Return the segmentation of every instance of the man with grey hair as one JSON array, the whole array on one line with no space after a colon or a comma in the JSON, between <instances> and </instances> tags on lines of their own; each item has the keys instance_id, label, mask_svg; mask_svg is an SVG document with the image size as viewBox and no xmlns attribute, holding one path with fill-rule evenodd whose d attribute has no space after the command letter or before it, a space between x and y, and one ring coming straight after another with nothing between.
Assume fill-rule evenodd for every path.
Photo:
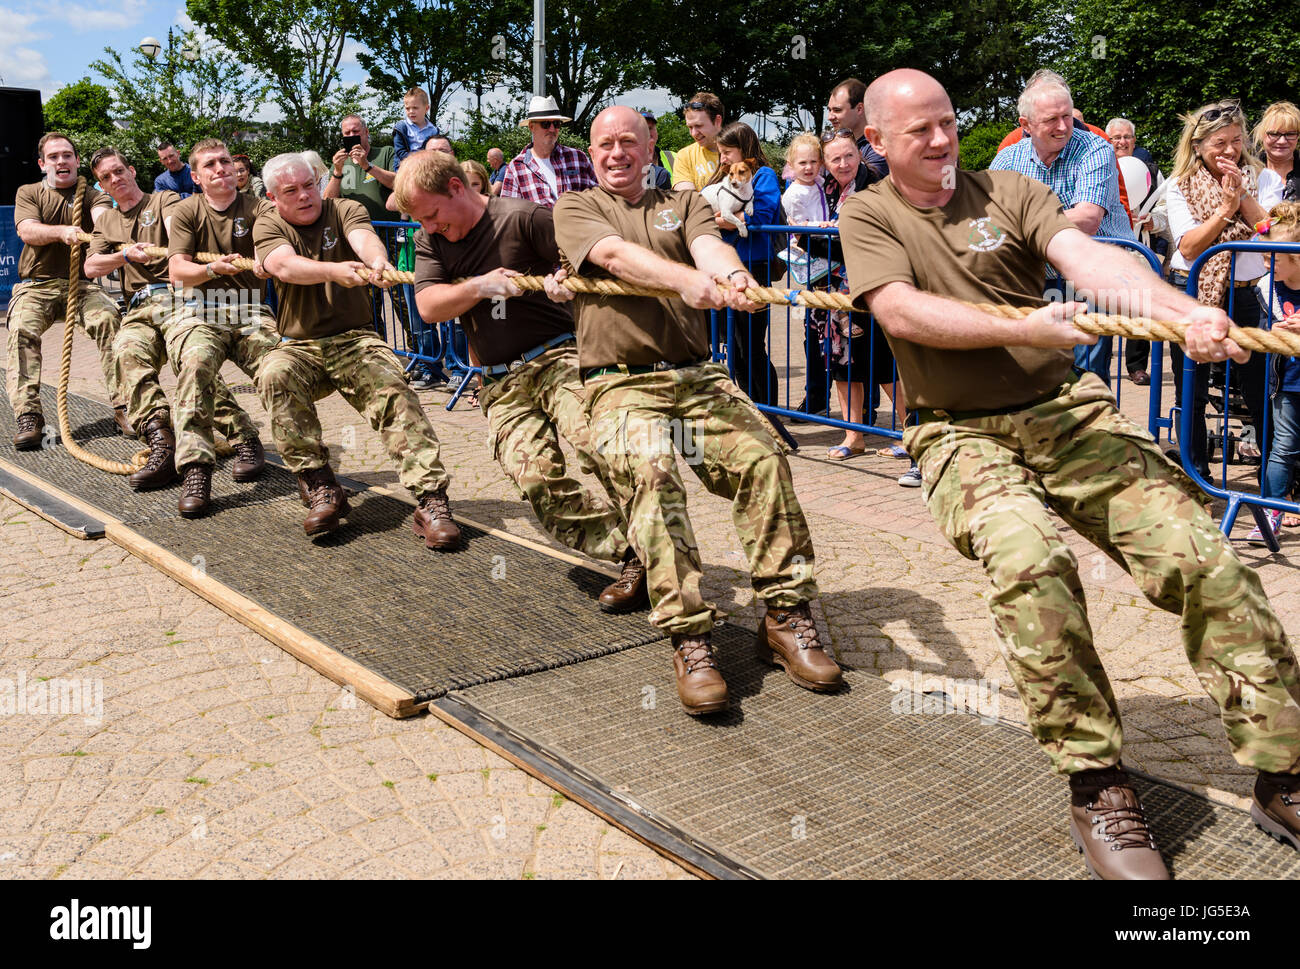
<instances>
[{"instance_id":1,"label":"man with grey hair","mask_svg":"<svg viewBox=\"0 0 1300 969\"><path fill-rule=\"evenodd\" d=\"M489 181L489 189L492 196L499 196L505 173L505 158L501 148L493 147L487 151L487 161L490 172Z\"/></svg>"},{"instance_id":2,"label":"man with grey hair","mask_svg":"<svg viewBox=\"0 0 1300 969\"><path fill-rule=\"evenodd\" d=\"M389 218L385 209L385 203L391 191L395 177L394 149L391 145L380 148L372 148L367 125L359 115L352 114L343 118L340 123L343 145L333 156L329 181L322 193L323 199L347 199L359 202L365 207L372 221L381 221Z\"/></svg>"},{"instance_id":3,"label":"man with grey hair","mask_svg":"<svg viewBox=\"0 0 1300 969\"><path fill-rule=\"evenodd\" d=\"M1104 138L1076 129L1072 96L1063 76L1049 70L1038 70L1031 77L1018 101L1019 124L1027 136L999 151L989 169L1015 171L1048 185L1060 199L1067 219L1089 236L1137 241L1120 198L1120 181L1115 152ZM1075 369L1093 372L1109 384L1109 371L1114 338L1104 337L1094 345L1076 347ZM1069 288L1058 272L1048 264L1044 295L1049 299L1066 300Z\"/></svg>"},{"instance_id":4,"label":"man with grey hair","mask_svg":"<svg viewBox=\"0 0 1300 969\"><path fill-rule=\"evenodd\" d=\"M459 547L461 536L447 500L448 475L441 462L439 441L413 390L406 384L399 359L375 331L367 282L383 289L393 285L382 275L393 268L362 204L351 200L323 199L310 166L298 154L273 158L263 169L274 211L259 220L254 232L255 251L277 284L280 343L263 358L256 378L263 404L270 415L273 434L286 467L298 475L300 496L310 508L303 530L314 539L336 530L350 510L345 492L333 474L314 400L334 389L371 424L399 469L399 479L418 499L412 530L431 548L445 551Z\"/></svg>"}]
</instances>

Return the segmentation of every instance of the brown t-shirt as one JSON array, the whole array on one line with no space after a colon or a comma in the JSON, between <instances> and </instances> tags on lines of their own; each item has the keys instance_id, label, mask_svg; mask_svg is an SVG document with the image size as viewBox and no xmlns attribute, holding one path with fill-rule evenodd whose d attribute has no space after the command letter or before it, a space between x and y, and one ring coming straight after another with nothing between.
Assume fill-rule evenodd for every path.
<instances>
[{"instance_id":1,"label":"brown t-shirt","mask_svg":"<svg viewBox=\"0 0 1300 969\"><path fill-rule=\"evenodd\" d=\"M458 278L481 275L503 267L529 275L547 275L560 263L554 235L553 214L549 208L524 199L492 197L483 215L463 239L453 242L436 233L431 236L420 230L415 234L415 292L436 284L450 282ZM552 302L543 292L528 292L503 302L483 299L459 318L475 357L482 365L504 364L560 335L574 332L573 316L567 305Z\"/></svg>"},{"instance_id":2,"label":"brown t-shirt","mask_svg":"<svg viewBox=\"0 0 1300 969\"><path fill-rule=\"evenodd\" d=\"M369 286L345 287L332 282L302 285L287 283L277 279L275 283L278 300L278 326L282 335L294 339L320 339L353 329L373 327L373 314ZM321 262L346 262L360 259L348 241L347 233L359 229L371 229L369 214L359 202L324 198L320 217L310 225L298 226L284 220L272 206L270 214L258 220L254 233L257 251L265 258L282 245L290 245L296 255Z\"/></svg>"},{"instance_id":3,"label":"brown t-shirt","mask_svg":"<svg viewBox=\"0 0 1300 969\"><path fill-rule=\"evenodd\" d=\"M698 192L650 190L634 205L598 187L562 194L554 210L555 233L563 264L570 274L610 279L610 273L586 260L595 243L611 235L642 246L667 259L693 267L689 245L704 234L720 238L711 207ZM579 294L574 301L580 361L582 369L618 364L645 365L662 361L682 363L706 356L711 351L707 311L690 308L681 298L613 297Z\"/></svg>"},{"instance_id":4,"label":"brown t-shirt","mask_svg":"<svg viewBox=\"0 0 1300 969\"><path fill-rule=\"evenodd\" d=\"M121 248L138 243L165 248L169 244L165 220L182 200L176 192L162 191L157 193L146 193L132 210L108 209L98 222L90 248L91 254L117 253ZM139 290L148 285L168 282L168 261L166 256L160 256L143 263L127 262L123 268L123 289L128 300Z\"/></svg>"},{"instance_id":5,"label":"brown t-shirt","mask_svg":"<svg viewBox=\"0 0 1300 969\"><path fill-rule=\"evenodd\" d=\"M888 178L847 201L838 220L850 290L856 305L866 308L865 293L892 281L906 282L923 291L958 300L1025 306L1042 306L1047 242L1060 231L1072 228L1056 195L1043 184L1011 171L957 172L956 190L947 205L918 209L901 197ZM926 346L890 335L888 340L896 359L908 406L955 410L989 410L1015 406L1043 396L1068 378L1072 361L1071 350L1013 347L955 350Z\"/></svg>"},{"instance_id":6,"label":"brown t-shirt","mask_svg":"<svg viewBox=\"0 0 1300 969\"><path fill-rule=\"evenodd\" d=\"M168 255L184 254L194 258L200 252L255 258L253 231L258 220L275 212L274 204L238 192L233 202L220 213L212 207L206 195L197 194L183 200L173 210ZM251 269L232 276L219 276L194 287L198 291L211 292L234 290L264 292L264 284Z\"/></svg>"},{"instance_id":7,"label":"brown t-shirt","mask_svg":"<svg viewBox=\"0 0 1300 969\"><path fill-rule=\"evenodd\" d=\"M49 226L71 225L76 193L75 187L63 190L52 189L43 181L19 187L16 195L14 213L14 226L26 220L33 220ZM19 277L24 280L67 279L70 266L70 247L60 242L36 246L24 244L19 259ZM88 185L83 200L81 230L88 233L94 230L93 209L112 205L112 199L105 193Z\"/></svg>"}]
</instances>

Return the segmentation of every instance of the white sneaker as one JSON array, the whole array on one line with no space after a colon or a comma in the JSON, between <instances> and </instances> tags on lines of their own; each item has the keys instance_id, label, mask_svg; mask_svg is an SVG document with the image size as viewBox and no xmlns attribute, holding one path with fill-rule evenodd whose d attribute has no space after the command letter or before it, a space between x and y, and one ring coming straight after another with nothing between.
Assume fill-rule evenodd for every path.
<instances>
[{"instance_id":1,"label":"white sneaker","mask_svg":"<svg viewBox=\"0 0 1300 969\"><path fill-rule=\"evenodd\" d=\"M914 465L898 478L898 484L903 487L914 488L919 488L922 484L922 479L919 467Z\"/></svg>"},{"instance_id":2,"label":"white sneaker","mask_svg":"<svg viewBox=\"0 0 1300 969\"><path fill-rule=\"evenodd\" d=\"M1250 544L1263 546L1267 546L1267 542L1260 528L1257 525L1247 536L1246 541ZM1274 537L1278 536L1280 532L1282 513L1279 511L1269 511L1268 516Z\"/></svg>"}]
</instances>

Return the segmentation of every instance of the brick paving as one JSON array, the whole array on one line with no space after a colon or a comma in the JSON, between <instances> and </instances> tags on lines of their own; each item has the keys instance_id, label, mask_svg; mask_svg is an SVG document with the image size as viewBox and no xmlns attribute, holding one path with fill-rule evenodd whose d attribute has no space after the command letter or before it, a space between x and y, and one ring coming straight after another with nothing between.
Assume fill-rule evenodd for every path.
<instances>
[{"instance_id":1,"label":"brick paving","mask_svg":"<svg viewBox=\"0 0 1300 969\"><path fill-rule=\"evenodd\" d=\"M78 542L6 499L0 499L0 677L77 677L103 681L102 719L32 715L0 717L0 877L309 877L682 878L689 874L431 716L392 721L110 542ZM822 594L818 615L842 660L890 679L933 675L998 680L1000 717L1023 723L1023 710L1000 658L982 597L986 582L978 566L961 558L938 534L916 490L895 484L907 462L874 455L885 439L869 438L869 454L840 463L821 457L841 432L811 425L795 425L802 452L792 460L799 495L813 529ZM1238 804L1249 791L1250 775L1231 760L1221 728L1182 653L1176 618L1150 607L1126 574L1077 536L1067 532L1080 564L1096 638L1124 712L1127 764ZM467 515L525 538L551 544L484 448L486 424L476 409L443 410L446 392L420 394L441 437L455 505ZM737 622L751 626L758 616L727 503L708 495L684 473L706 569L705 590ZM371 429L336 395L319 405L333 455L341 472L372 484L395 485L397 478ZM1278 556L1242 545L1288 627L1300 619L1290 533ZM78 336L71 390L101 400L104 394L88 341ZM246 377L227 364L226 379L264 430L267 422ZM1145 414L1145 390L1124 384L1124 409ZM45 360L57 363L58 326L45 337Z\"/></svg>"}]
</instances>

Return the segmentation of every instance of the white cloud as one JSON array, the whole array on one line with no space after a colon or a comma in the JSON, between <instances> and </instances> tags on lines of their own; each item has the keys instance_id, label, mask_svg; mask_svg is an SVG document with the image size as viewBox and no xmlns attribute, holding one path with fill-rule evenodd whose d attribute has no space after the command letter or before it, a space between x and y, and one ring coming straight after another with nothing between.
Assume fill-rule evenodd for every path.
<instances>
[{"instance_id":1,"label":"white cloud","mask_svg":"<svg viewBox=\"0 0 1300 969\"><path fill-rule=\"evenodd\" d=\"M76 33L123 30L139 22L147 4L147 0L122 0L111 6L92 6L82 3L57 3L50 9L62 26L69 26Z\"/></svg>"},{"instance_id":2,"label":"white cloud","mask_svg":"<svg viewBox=\"0 0 1300 969\"><path fill-rule=\"evenodd\" d=\"M340 64L345 65L358 64L357 53L368 49L364 45L352 40L346 40L340 56Z\"/></svg>"},{"instance_id":3,"label":"white cloud","mask_svg":"<svg viewBox=\"0 0 1300 969\"><path fill-rule=\"evenodd\" d=\"M37 15L24 13L0 7L0 76L6 86L39 87L47 98L57 88L43 54L27 45L43 39L47 36L31 28L40 19Z\"/></svg>"}]
</instances>

